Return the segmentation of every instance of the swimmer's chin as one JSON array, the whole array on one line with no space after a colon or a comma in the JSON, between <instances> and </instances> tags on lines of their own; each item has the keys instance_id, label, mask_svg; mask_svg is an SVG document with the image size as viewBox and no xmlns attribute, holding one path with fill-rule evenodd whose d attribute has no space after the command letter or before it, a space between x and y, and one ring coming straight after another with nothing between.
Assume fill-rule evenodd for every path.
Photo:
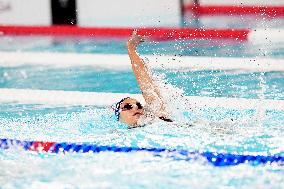
<instances>
[{"instance_id":1,"label":"swimmer's chin","mask_svg":"<svg viewBox=\"0 0 284 189\"><path fill-rule=\"evenodd\" d=\"M128 124L130 128L141 127L141 124L139 124L140 120L139 122L141 116L144 114L137 112L136 113L132 115L136 118L136 122L131 124Z\"/></svg>"},{"instance_id":2,"label":"swimmer's chin","mask_svg":"<svg viewBox=\"0 0 284 189\"><path fill-rule=\"evenodd\" d=\"M138 123L140 122L138 120L137 123L133 124L129 124L128 127L129 129L141 127L146 126Z\"/></svg>"}]
</instances>

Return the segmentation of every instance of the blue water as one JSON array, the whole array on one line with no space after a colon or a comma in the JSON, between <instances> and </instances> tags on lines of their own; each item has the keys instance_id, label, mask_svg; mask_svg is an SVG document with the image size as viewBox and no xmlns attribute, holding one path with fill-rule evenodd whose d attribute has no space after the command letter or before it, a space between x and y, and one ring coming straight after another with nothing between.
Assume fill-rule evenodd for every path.
<instances>
[{"instance_id":1,"label":"blue water","mask_svg":"<svg viewBox=\"0 0 284 189\"><path fill-rule=\"evenodd\" d=\"M282 41L267 44L255 43L250 41L220 40L197 39L195 40L180 40L156 41L148 40L146 44L142 44L138 51L142 54L175 55L180 56L202 56L225 57L265 57L284 58L284 42ZM65 36L61 37L47 36L0 36L0 51L10 51L55 52L93 53L114 54L126 54L127 52L125 45L126 38L113 38L83 37Z\"/></svg>"},{"instance_id":2,"label":"blue water","mask_svg":"<svg viewBox=\"0 0 284 189\"><path fill-rule=\"evenodd\" d=\"M238 154L269 155L279 155L284 156L284 111L266 110L264 108L243 110L224 108L210 108L206 107L196 110L186 109L181 113L184 120L179 120L178 124L174 124L159 122L142 128L128 129L122 124L115 121L111 107L99 108L95 106L57 106L46 104L32 104L0 103L0 138L64 142L88 142L100 145L108 145L139 147L149 147L198 151L224 152ZM271 165L258 165L244 164L232 167L217 168L202 159L190 162L186 161L176 161L170 158L162 157L157 157L145 152L123 154L108 152L96 154L72 154L60 155L35 153L12 148L8 150L0 150L0 188L138 188L281 188L284 184L284 171L283 166ZM77 67L59 68L40 66L22 66L11 68L0 66L0 88L33 89L76 91L85 91L119 93L140 93L139 89L133 74L130 70L120 71L101 69L90 67ZM197 96L252 98L261 98L279 100L284 100L284 77L283 72L272 72L260 73L236 71L198 71L190 72L182 70L177 71L155 70L155 74L164 74L166 82L176 87L184 90L184 95ZM194 40L186 41L163 41L157 42L149 41L138 50L143 54L148 54L188 56L247 57L262 57L279 58L279 63L283 63L284 51L284 42L267 45L226 40L222 41ZM28 36L0 36L0 51L63 52L113 54L126 54L125 39L111 38L61 37ZM191 127L185 125L184 121L192 123ZM186 105L177 101L181 107Z\"/></svg>"},{"instance_id":3,"label":"blue water","mask_svg":"<svg viewBox=\"0 0 284 189\"><path fill-rule=\"evenodd\" d=\"M267 111L260 125L257 120L253 121L255 110L248 110L244 111L220 109L203 109L202 114L203 120L191 127L173 125L162 123L153 124L143 128L129 130L116 122L110 109L98 108L90 106L84 107L79 106L73 107L54 107L46 105L14 104L0 104L0 129L1 137L14 138L24 140L40 140L62 142L88 142L100 145L107 145L177 149L193 151L202 151L224 152L238 154L284 155L283 150L283 136L284 112ZM152 153L141 152L124 154L108 152L96 154L72 154L63 155L41 154L27 152L17 149L0 150L1 182L3 187L22 188L31 187L59 186L70 188L84 187L91 188L96 184L95 188L109 187L136 188L150 187L165 188L185 187L189 185L197 188L244 187L272 186L274 188L281 188L284 172L283 167L268 165L257 165L245 164L234 167L215 168L202 159L190 162L186 161L176 161L170 158L155 157ZM209 186L214 183L214 187Z\"/></svg>"},{"instance_id":4,"label":"blue water","mask_svg":"<svg viewBox=\"0 0 284 189\"><path fill-rule=\"evenodd\" d=\"M158 123L142 128L130 130L126 129L113 118L113 112L107 108L99 108L92 106L51 107L44 105L14 104L2 104L0 113L1 133L5 133L5 137L26 140L37 140L79 142L93 142L100 145L113 145L139 147L161 147L171 149L178 149L208 151L220 152L225 151L230 153L249 154L255 152L268 155L275 154L284 155L282 144L278 143L283 132L284 116L283 111L267 111L264 118L261 123L261 127L257 127L258 122L255 116L257 110L232 110L224 108L204 108L200 114L203 118L202 122L196 121L194 126L189 127L180 123L178 126L164 123ZM191 119L189 111L184 115Z\"/></svg>"},{"instance_id":5,"label":"blue water","mask_svg":"<svg viewBox=\"0 0 284 189\"><path fill-rule=\"evenodd\" d=\"M10 68L0 67L0 88L36 89L47 90L83 91L109 92L116 93L131 93L135 94L140 92L139 88L134 75L131 70L120 71L92 68L94 67L81 67L57 68L37 66L20 66L22 67ZM247 98L257 98L261 95L268 99L275 99L284 100L284 72L268 72L263 74L259 73L249 72L243 73L239 72L219 71L199 71L189 72L180 70L176 71L166 71L156 70L154 74L165 74L165 81L170 84L176 86L184 90L184 94L190 96L232 97ZM260 84L260 79L262 76L265 82L265 90L263 94Z\"/></svg>"}]
</instances>

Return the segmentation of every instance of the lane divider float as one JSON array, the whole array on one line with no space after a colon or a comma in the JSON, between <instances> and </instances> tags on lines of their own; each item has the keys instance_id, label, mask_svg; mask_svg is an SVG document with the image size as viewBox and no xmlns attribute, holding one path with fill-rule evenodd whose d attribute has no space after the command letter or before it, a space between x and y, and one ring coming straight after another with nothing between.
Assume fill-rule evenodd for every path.
<instances>
[{"instance_id":1,"label":"lane divider float","mask_svg":"<svg viewBox=\"0 0 284 189\"><path fill-rule=\"evenodd\" d=\"M131 34L134 28L108 28L88 27L66 26L10 26L0 25L0 32L3 35L66 35L90 36L95 37L129 37ZM211 29L189 28L139 28L138 31L139 35L147 36L153 39L160 40L186 39L207 39L205 38L214 39L227 39L242 40L246 40L250 31L247 29Z\"/></svg>"},{"instance_id":2,"label":"lane divider float","mask_svg":"<svg viewBox=\"0 0 284 189\"><path fill-rule=\"evenodd\" d=\"M192 161L200 159L205 159L209 163L215 166L221 167L224 166L233 166L245 163L256 165L266 164L284 166L284 157L277 155L266 156L262 155L243 155L226 153L204 152L182 150L159 148L148 148L130 147L108 146L102 146L94 144L88 143L69 143L65 142L59 143L54 142L32 141L24 141L13 139L0 139L0 149L8 149L13 147L19 147L25 150L30 151L35 151L41 153L81 153L95 153L108 152L123 153L146 152L153 153L154 156L165 157L171 158L175 160Z\"/></svg>"},{"instance_id":3,"label":"lane divider float","mask_svg":"<svg viewBox=\"0 0 284 189\"><path fill-rule=\"evenodd\" d=\"M14 89L2 88L0 91L0 103L9 103L32 104L41 104L59 106L70 106L81 105L101 107L109 107L118 101L118 100L128 96L136 99L143 103L145 102L141 94L117 93L95 92L68 91L56 90L45 90L23 89ZM239 110L256 110L260 108L264 109L268 111L274 110L275 111L284 111L284 100L260 99L233 98L221 97L212 97L190 96L186 96L183 98L185 102L189 107L210 108L221 108Z\"/></svg>"},{"instance_id":4,"label":"lane divider float","mask_svg":"<svg viewBox=\"0 0 284 189\"><path fill-rule=\"evenodd\" d=\"M209 39L223 40L246 41L251 41L255 43L262 43L267 42L271 43L276 42L283 42L284 40L283 29L268 28L246 29L229 29L197 28L153 28L129 28L125 27L121 28L88 27L68 26L60 26L56 25L52 26L14 26L0 25L0 35L41 35L62 36L66 36L70 35L75 36L103 37L129 37L134 29L138 29L138 34L148 37L153 40L186 40L195 39L193 40L202 39L202 40Z\"/></svg>"},{"instance_id":5,"label":"lane divider float","mask_svg":"<svg viewBox=\"0 0 284 189\"><path fill-rule=\"evenodd\" d=\"M254 5L256 6L248 5L204 5L192 4L188 4L183 7L184 11L189 11L194 13L198 15L250 15L257 15L269 17L273 18L276 17L284 17L284 6L274 6Z\"/></svg>"},{"instance_id":6,"label":"lane divider float","mask_svg":"<svg viewBox=\"0 0 284 189\"><path fill-rule=\"evenodd\" d=\"M261 72L280 71L284 72L284 59L275 58L253 57L244 58L234 57L220 57L188 56L181 56L165 55L161 56L155 55L142 55L143 59L151 66L151 69L178 69L194 71L203 70L217 70L232 71L234 70L244 72ZM0 66L5 67L15 67L31 65L38 66L38 65L45 66L51 66L57 68L86 66L90 66L96 68L101 68L115 70L131 70L131 66L129 56L124 54L101 54L81 53L37 52L10 52L0 51Z\"/></svg>"}]
</instances>

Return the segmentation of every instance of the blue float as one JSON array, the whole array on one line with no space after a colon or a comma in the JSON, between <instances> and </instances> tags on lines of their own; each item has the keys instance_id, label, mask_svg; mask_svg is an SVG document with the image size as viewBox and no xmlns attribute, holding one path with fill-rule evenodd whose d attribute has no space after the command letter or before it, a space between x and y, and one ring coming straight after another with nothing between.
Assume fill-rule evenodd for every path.
<instances>
[{"instance_id":1,"label":"blue float","mask_svg":"<svg viewBox=\"0 0 284 189\"><path fill-rule=\"evenodd\" d=\"M258 155L245 155L225 153L205 152L191 151L160 148L147 148L129 147L107 146L102 146L94 144L86 143L79 143L81 144L64 142L60 143L53 142L31 141L22 141L14 139L0 139L0 149L8 149L14 146L19 146L26 150L36 151L40 153L66 153L70 152L81 153L92 153L109 152L126 153L137 152L142 151L152 153L156 156L163 156L171 158L175 160L191 161L195 159L206 159L210 163L215 166L221 167L224 166L233 166L238 165L244 163L248 163L253 165L266 164L276 164L280 166L284 166L284 157L277 155L268 156Z\"/></svg>"}]
</instances>

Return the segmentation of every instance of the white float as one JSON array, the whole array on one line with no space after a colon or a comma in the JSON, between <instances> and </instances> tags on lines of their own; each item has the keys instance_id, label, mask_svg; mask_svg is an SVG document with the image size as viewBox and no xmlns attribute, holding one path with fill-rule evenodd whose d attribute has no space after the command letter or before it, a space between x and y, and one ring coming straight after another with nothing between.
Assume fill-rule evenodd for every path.
<instances>
[{"instance_id":1,"label":"white float","mask_svg":"<svg viewBox=\"0 0 284 189\"><path fill-rule=\"evenodd\" d=\"M142 95L138 94L116 93L90 92L68 91L44 90L18 89L8 89L2 88L0 91L0 103L10 103L33 104L41 104L48 105L65 106L72 105L70 106L81 105L93 105L99 107L106 107L112 105L121 99L125 97L132 97L137 99L142 102L144 102ZM217 98L213 97L187 96L186 95L185 100L194 107L199 107L204 108L208 107L215 108L220 108L218 107L233 109L241 110L248 109L256 109L260 107L260 105L262 109L273 110L284 110L284 101L280 100L272 100L266 99L262 100L258 99L232 98L219 97Z\"/></svg>"},{"instance_id":2,"label":"white float","mask_svg":"<svg viewBox=\"0 0 284 189\"><path fill-rule=\"evenodd\" d=\"M148 55L143 57L153 69L169 69L192 70L231 70L240 71L259 72L280 71L284 71L284 59L278 59L258 57L254 58L236 58L214 57L207 57L185 56L181 57L177 56L158 56ZM0 52L0 66L7 67L14 67L26 65L37 65L59 67L86 66L117 70L122 70L131 69L130 59L129 59L128 55L106 54L89 54L67 53L44 53L22 52Z\"/></svg>"}]
</instances>

